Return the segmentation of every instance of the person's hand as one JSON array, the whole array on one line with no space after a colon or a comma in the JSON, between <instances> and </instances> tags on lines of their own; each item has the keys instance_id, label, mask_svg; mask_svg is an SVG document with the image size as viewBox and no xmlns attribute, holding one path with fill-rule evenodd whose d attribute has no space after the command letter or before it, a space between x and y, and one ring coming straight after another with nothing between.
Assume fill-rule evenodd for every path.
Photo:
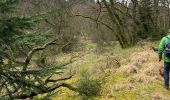
<instances>
[{"instance_id":1,"label":"person's hand","mask_svg":"<svg viewBox=\"0 0 170 100\"><path fill-rule=\"evenodd\" d=\"M162 57L159 57L159 63L162 59Z\"/></svg>"},{"instance_id":2,"label":"person's hand","mask_svg":"<svg viewBox=\"0 0 170 100\"><path fill-rule=\"evenodd\" d=\"M158 51L158 49L154 47L151 47L151 48L154 52Z\"/></svg>"}]
</instances>

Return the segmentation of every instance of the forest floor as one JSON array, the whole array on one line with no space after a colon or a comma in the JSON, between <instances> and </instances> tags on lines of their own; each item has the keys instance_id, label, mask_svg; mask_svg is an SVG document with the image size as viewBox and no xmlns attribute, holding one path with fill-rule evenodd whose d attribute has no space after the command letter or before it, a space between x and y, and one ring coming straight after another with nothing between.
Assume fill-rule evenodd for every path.
<instances>
[{"instance_id":1,"label":"forest floor","mask_svg":"<svg viewBox=\"0 0 170 100\"><path fill-rule=\"evenodd\" d=\"M119 49L107 48L106 52L98 54L93 49L85 50L87 51L77 53L78 55L82 54L83 56L79 57L76 61L70 65L69 65L68 69L72 70L76 73L73 78L65 82L75 85L77 80L78 80L81 71L84 70L88 71L91 77L99 78L103 80L104 80L101 85L101 87L102 87L100 92L97 96L90 99L95 100L169 100L170 96L170 91L167 90L163 88L163 79L159 74L159 67L163 65L163 62L158 62L158 58L157 54L153 51L151 50L150 46L154 46L159 44L157 43L147 43L146 41L146 43L122 50L123 49ZM52 98L54 100L80 100L81 98L78 93L72 91L66 88L61 88L56 90L57 94L53 95ZM72 55L68 54L63 54L59 59L63 59L68 58ZM90 46L91 49L95 46Z\"/></svg>"}]
</instances>

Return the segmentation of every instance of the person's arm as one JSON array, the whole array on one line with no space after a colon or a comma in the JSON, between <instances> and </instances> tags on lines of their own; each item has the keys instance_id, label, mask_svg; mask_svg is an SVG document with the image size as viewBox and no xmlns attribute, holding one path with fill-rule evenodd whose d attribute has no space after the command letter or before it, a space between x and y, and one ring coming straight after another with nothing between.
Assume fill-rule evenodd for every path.
<instances>
[{"instance_id":1,"label":"person's arm","mask_svg":"<svg viewBox=\"0 0 170 100\"><path fill-rule=\"evenodd\" d=\"M161 39L158 50L159 60L160 62L162 59L162 54L164 50L165 46L165 43L166 37L165 37Z\"/></svg>"}]
</instances>

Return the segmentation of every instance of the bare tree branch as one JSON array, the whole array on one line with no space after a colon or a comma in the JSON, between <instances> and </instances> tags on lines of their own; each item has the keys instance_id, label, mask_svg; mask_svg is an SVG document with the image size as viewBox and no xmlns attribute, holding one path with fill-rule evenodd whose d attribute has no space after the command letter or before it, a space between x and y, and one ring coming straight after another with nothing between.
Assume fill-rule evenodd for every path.
<instances>
[{"instance_id":1,"label":"bare tree branch","mask_svg":"<svg viewBox=\"0 0 170 100\"><path fill-rule=\"evenodd\" d=\"M114 29L107 24L99 20L96 20L96 19L89 16L84 15L80 14L76 14L72 13L73 16L83 17L84 18L90 19L105 26L111 30L114 31Z\"/></svg>"},{"instance_id":2,"label":"bare tree branch","mask_svg":"<svg viewBox=\"0 0 170 100\"><path fill-rule=\"evenodd\" d=\"M25 66L23 67L23 71L26 71L27 69L28 63L29 65L31 58L32 60L32 57L36 52L46 49L48 46L57 44L56 41L57 43L57 39L53 40L47 43L40 47L35 48L28 53L27 56L27 57L25 61Z\"/></svg>"}]
</instances>

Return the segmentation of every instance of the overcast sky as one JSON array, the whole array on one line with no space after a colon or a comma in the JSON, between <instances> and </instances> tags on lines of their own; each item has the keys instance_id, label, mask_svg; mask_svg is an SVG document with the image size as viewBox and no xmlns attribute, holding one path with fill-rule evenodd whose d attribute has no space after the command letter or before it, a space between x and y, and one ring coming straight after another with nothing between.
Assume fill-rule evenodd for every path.
<instances>
[{"instance_id":1,"label":"overcast sky","mask_svg":"<svg viewBox=\"0 0 170 100\"><path fill-rule=\"evenodd\" d=\"M123 1L121 0L116 0L119 1ZM110 0L105 0L108 1ZM98 0L94 0L96 1Z\"/></svg>"},{"instance_id":2,"label":"overcast sky","mask_svg":"<svg viewBox=\"0 0 170 100\"><path fill-rule=\"evenodd\" d=\"M115 1L120 1L121 2L123 0L117 0ZM131 0L124 0L129 2ZM68 0L67 0L65 1L70 1ZM108 0L107 0L105 1L110 1ZM98 0L96 0L94 0L96 1ZM100 1L102 0L99 0Z\"/></svg>"},{"instance_id":3,"label":"overcast sky","mask_svg":"<svg viewBox=\"0 0 170 100\"><path fill-rule=\"evenodd\" d=\"M129 4L131 0L126 0L124 1L126 2L127 1ZM121 0L115 0L121 2L123 1ZM105 0L108 1L110 0ZM98 0L96 0L94 0L96 1ZM102 0L99 0L100 1Z\"/></svg>"}]
</instances>

